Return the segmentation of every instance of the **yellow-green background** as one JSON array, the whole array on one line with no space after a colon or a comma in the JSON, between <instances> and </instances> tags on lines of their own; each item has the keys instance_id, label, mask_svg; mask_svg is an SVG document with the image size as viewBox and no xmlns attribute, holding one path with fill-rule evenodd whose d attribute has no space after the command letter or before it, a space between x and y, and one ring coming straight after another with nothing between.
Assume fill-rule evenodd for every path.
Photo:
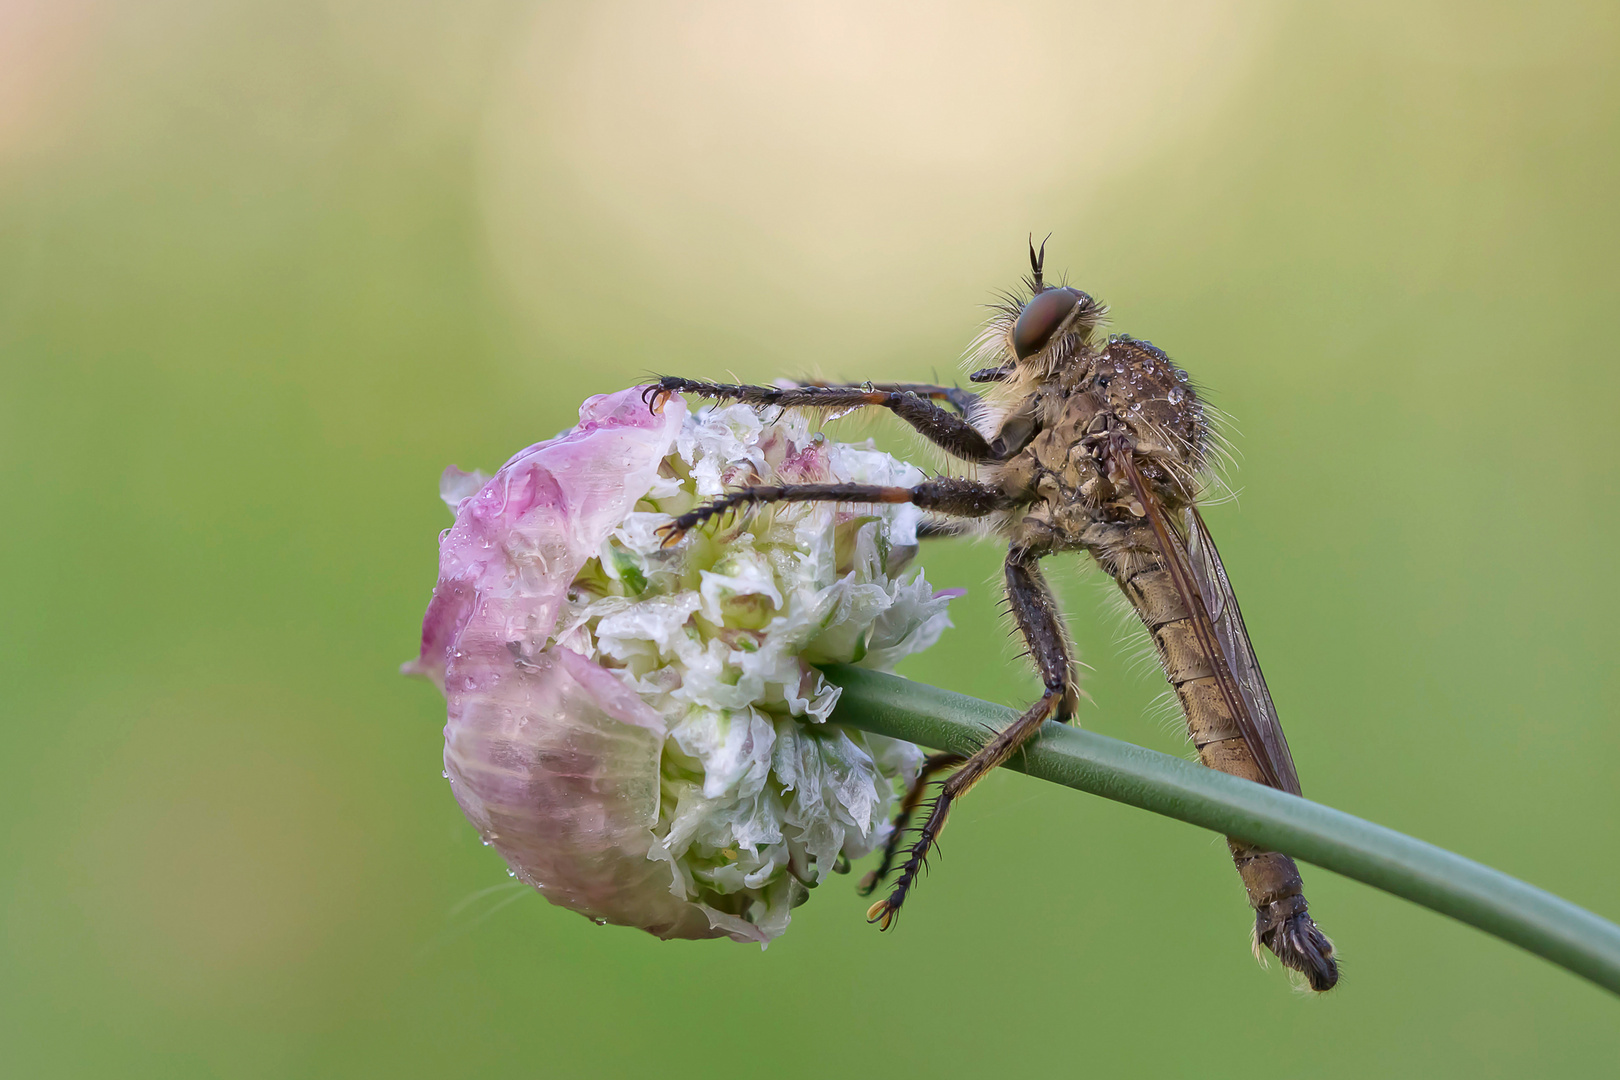
<instances>
[{"instance_id":1,"label":"yellow-green background","mask_svg":"<svg viewBox=\"0 0 1620 1080\"><path fill-rule=\"evenodd\" d=\"M1210 511L1311 796L1504 868L1611 917L1620 916L1620 574L1615 565L1620 446L1620 24L1613 4L711 4L9 0L0 4L0 704L0 1056L12 1076L1614 1076L1620 1069L1620 1010L1612 996L1486 936L1322 871L1306 871L1313 910L1341 947L1346 980L1329 998L1307 999L1249 959L1246 904L1217 837L1013 775L993 777L956 813L943 857L894 934L873 931L847 878L820 890L768 953L726 942L670 943L589 923L516 889L461 817L439 772L441 701L428 684L400 679L434 575L442 466L486 467L567 425L580 398L660 373L949 378L991 295L1022 274L1024 234L1054 231L1049 263L1114 306L1116 326L1167 348L1239 422L1241 503ZM947 639L908 668L913 677L1010 704L1032 691L994 610L997 551L948 541L926 557L933 580L972 588ZM1077 565L1056 567L1088 671L1086 726L1178 753L1180 736L1149 710L1159 685Z\"/></svg>"}]
</instances>

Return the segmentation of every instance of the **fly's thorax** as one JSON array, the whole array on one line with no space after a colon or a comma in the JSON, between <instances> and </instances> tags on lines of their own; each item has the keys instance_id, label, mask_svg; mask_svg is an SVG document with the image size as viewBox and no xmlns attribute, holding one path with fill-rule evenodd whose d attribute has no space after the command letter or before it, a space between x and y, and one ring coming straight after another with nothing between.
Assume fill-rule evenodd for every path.
<instances>
[{"instance_id":1,"label":"fly's thorax","mask_svg":"<svg viewBox=\"0 0 1620 1080\"><path fill-rule=\"evenodd\" d=\"M1111 337L1094 363L1097 391L1104 397L1105 407L1133 444L1138 468L1171 508L1179 508L1195 496L1210 436L1206 413L1186 372L1175 365L1165 353L1148 342L1124 336Z\"/></svg>"},{"instance_id":2,"label":"fly's thorax","mask_svg":"<svg viewBox=\"0 0 1620 1080\"><path fill-rule=\"evenodd\" d=\"M1125 538L1146 527L1144 510L1126 475L1109 456L1128 446L1136 469L1166 509L1175 512L1196 497L1209 434L1204 411L1186 375L1159 350L1145 342L1118 336L1096 351L1080 355L1051 377L1010 379L1004 390L1019 394L1000 409L991 441L1024 448L998 469L1001 488L1011 497L1030 502L1027 531L1040 532L1049 547L1090 550L1097 555L1130 543ZM1021 538L1033 544L1034 535Z\"/></svg>"},{"instance_id":3,"label":"fly's thorax","mask_svg":"<svg viewBox=\"0 0 1620 1080\"><path fill-rule=\"evenodd\" d=\"M1037 425L1026 446L998 469L998 479L1003 492L1026 507L1012 515L1011 540L1023 547L1046 550L1076 550L1088 547L1087 539L1101 523L1123 524L1140 520L1138 506L1134 515L1121 476L1110 476L1100 437L1115 423L1105 397L1089 380L1076 384L1050 383L1032 393L1022 405L1010 412L1003 433L1017 427L1024 417L1034 415Z\"/></svg>"}]
</instances>

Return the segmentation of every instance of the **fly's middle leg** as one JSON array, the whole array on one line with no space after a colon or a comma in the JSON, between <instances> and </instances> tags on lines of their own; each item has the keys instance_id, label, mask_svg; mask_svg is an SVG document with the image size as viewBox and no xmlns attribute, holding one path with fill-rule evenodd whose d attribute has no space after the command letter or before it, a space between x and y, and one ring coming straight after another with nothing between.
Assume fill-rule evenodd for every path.
<instances>
[{"instance_id":1,"label":"fly's middle leg","mask_svg":"<svg viewBox=\"0 0 1620 1080\"><path fill-rule=\"evenodd\" d=\"M952 805L991 770L1005 762L1049 719L1067 720L1072 714L1077 693L1072 680L1071 649L1054 599L1036 564L1039 555L1016 547L1008 555L1004 573L1010 607L1044 684L1044 694L1031 708L995 735L946 780L913 841L889 895L868 910L868 919L886 930L893 922L944 827Z\"/></svg>"},{"instance_id":2,"label":"fly's middle leg","mask_svg":"<svg viewBox=\"0 0 1620 1080\"><path fill-rule=\"evenodd\" d=\"M956 517L980 517L1012 506L1011 500L996 488L967 479L946 477L924 482L913 487L869 485L849 483L817 483L778 485L758 485L737 489L679 516L660 530L665 548L674 545L689 531L720 515L753 506L786 502L822 502L912 504L924 509Z\"/></svg>"}]
</instances>

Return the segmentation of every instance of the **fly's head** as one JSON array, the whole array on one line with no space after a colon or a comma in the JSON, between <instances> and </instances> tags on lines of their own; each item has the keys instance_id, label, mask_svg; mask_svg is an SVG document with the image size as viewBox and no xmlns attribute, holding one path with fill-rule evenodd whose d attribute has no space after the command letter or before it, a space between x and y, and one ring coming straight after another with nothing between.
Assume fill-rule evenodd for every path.
<instances>
[{"instance_id":1,"label":"fly's head","mask_svg":"<svg viewBox=\"0 0 1620 1080\"><path fill-rule=\"evenodd\" d=\"M972 349L973 381L995 387L987 397L1000 404L999 425L991 449L1015 449L1039 431L1050 444L1043 452L1057 455L1056 447L1077 447L1083 454L1064 452L1041 465L1045 469L1073 468L1088 472L1067 486L1100 508L1117 496L1125 507L1133 498L1123 490L1119 459L1125 454L1163 502L1176 507L1196 497L1210 477L1207 465L1224 451L1188 374L1148 341L1100 333L1107 309L1086 293L1066 285L1047 283L1044 272L1044 242L1039 251L1030 243L1031 274L1025 295L1006 297Z\"/></svg>"},{"instance_id":2,"label":"fly's head","mask_svg":"<svg viewBox=\"0 0 1620 1080\"><path fill-rule=\"evenodd\" d=\"M970 375L974 382L1008 382L1025 388L1061 377L1068 370L1087 362L1093 352L1092 341L1106 314L1106 308L1084 292L1069 286L1047 284L1044 274L1044 241L1038 253L1031 240L1029 251L1032 275L1026 282L1028 297L1011 296L1000 306L981 337L975 354L996 362Z\"/></svg>"}]
</instances>

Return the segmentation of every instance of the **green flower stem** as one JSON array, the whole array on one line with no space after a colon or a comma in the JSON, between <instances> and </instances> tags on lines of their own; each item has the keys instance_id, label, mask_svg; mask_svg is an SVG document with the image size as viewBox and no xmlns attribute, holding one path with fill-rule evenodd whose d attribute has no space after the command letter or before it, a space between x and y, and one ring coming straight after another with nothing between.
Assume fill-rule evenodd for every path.
<instances>
[{"instance_id":1,"label":"green flower stem","mask_svg":"<svg viewBox=\"0 0 1620 1080\"><path fill-rule=\"evenodd\" d=\"M1098 734L1050 722L1006 767L1280 851L1456 918L1551 961L1615 993L1620 993L1620 927L1556 896L1456 854L1308 800ZM1000 728L1015 715L1008 709L920 683L845 665L827 666L826 676L845 689L832 720L939 750L969 754L981 743L986 728Z\"/></svg>"}]
</instances>

